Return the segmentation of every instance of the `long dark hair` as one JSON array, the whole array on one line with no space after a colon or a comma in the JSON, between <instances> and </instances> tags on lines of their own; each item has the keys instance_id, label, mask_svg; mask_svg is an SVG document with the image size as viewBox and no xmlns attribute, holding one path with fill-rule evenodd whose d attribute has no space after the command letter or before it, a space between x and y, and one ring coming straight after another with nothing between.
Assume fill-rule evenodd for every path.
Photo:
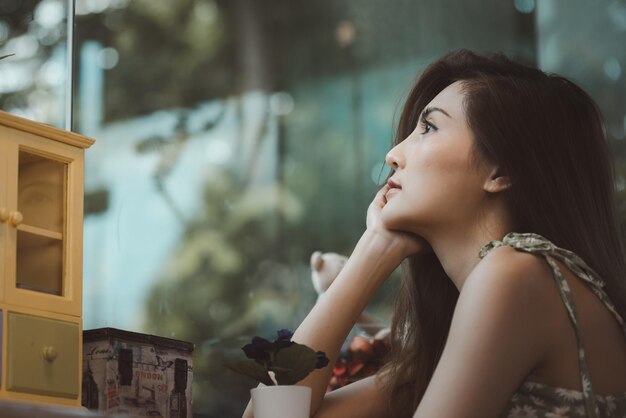
<instances>
[{"instance_id":1,"label":"long dark hair","mask_svg":"<svg viewBox=\"0 0 626 418\"><path fill-rule=\"evenodd\" d=\"M614 177L611 154L600 112L591 97L569 79L517 63L500 54L480 55L467 50L458 50L444 56L428 66L419 78L406 100L398 125L396 143L405 139L415 128L421 111L444 88L456 81L462 81L467 122L474 136L473 156L476 162L487 161L495 163L503 174L510 178L512 185L505 195L518 232L532 232L542 235L558 246L575 252L597 272L606 283L606 290L621 315L626 318L626 262L619 230L614 194ZM411 416L421 400L442 353L458 296L458 291L433 253L412 257L406 262L407 272L402 280L392 321L392 348L390 360L383 372L395 417Z\"/></svg>"}]
</instances>

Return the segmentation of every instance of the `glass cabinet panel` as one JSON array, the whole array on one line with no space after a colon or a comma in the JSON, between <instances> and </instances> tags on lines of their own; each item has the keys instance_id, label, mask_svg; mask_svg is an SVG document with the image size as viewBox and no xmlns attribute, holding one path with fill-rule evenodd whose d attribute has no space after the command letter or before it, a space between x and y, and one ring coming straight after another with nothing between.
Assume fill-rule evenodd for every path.
<instances>
[{"instance_id":1,"label":"glass cabinet panel","mask_svg":"<svg viewBox=\"0 0 626 418\"><path fill-rule=\"evenodd\" d=\"M63 275L63 245L62 241L40 236L23 231L18 230L17 239L17 250L16 279L17 287L37 291L59 295L62 294L63 283L62 279Z\"/></svg>"},{"instance_id":2,"label":"glass cabinet panel","mask_svg":"<svg viewBox=\"0 0 626 418\"><path fill-rule=\"evenodd\" d=\"M18 211L22 214L24 225L45 229L51 231L62 233L64 228L66 164L22 151L19 152L18 185Z\"/></svg>"},{"instance_id":3,"label":"glass cabinet panel","mask_svg":"<svg viewBox=\"0 0 626 418\"><path fill-rule=\"evenodd\" d=\"M18 173L18 211L22 216L17 233L17 248L16 281L17 287L54 294L61 295L63 287L63 259L66 201L67 164L20 150Z\"/></svg>"}]
</instances>

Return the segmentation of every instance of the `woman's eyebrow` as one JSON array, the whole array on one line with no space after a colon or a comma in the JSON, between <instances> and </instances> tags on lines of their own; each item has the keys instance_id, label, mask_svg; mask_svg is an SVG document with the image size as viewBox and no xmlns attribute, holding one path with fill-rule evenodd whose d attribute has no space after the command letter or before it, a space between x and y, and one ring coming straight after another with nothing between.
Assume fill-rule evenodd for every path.
<instances>
[{"instance_id":1,"label":"woman's eyebrow","mask_svg":"<svg viewBox=\"0 0 626 418\"><path fill-rule=\"evenodd\" d=\"M447 117L452 118L446 111L438 107L426 107L422 112L420 116L420 118L424 119L425 118L431 113L435 111L438 111L442 113L447 116Z\"/></svg>"}]
</instances>

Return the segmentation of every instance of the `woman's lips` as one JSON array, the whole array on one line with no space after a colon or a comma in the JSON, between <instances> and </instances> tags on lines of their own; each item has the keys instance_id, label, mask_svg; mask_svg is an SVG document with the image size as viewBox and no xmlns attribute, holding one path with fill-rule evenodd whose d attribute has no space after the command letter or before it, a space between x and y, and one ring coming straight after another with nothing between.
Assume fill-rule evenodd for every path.
<instances>
[{"instance_id":1,"label":"woman's lips","mask_svg":"<svg viewBox=\"0 0 626 418\"><path fill-rule=\"evenodd\" d=\"M389 179L387 182L387 187L388 185L389 189L386 193L385 196L389 196L401 190L401 186L393 180Z\"/></svg>"},{"instance_id":2,"label":"woman's lips","mask_svg":"<svg viewBox=\"0 0 626 418\"><path fill-rule=\"evenodd\" d=\"M391 179L390 178L387 182L387 186L388 185L390 189L401 189L401 186L397 183Z\"/></svg>"}]
</instances>

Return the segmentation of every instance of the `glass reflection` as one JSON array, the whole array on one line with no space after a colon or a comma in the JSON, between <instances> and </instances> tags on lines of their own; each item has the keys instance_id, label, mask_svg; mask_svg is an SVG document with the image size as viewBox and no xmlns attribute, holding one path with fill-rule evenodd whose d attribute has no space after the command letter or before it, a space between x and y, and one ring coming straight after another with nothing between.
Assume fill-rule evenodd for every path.
<instances>
[{"instance_id":1,"label":"glass reflection","mask_svg":"<svg viewBox=\"0 0 626 418\"><path fill-rule=\"evenodd\" d=\"M20 152L18 182L18 209L24 217L24 224L56 232L63 232L64 218L64 198L66 166L62 163L24 152Z\"/></svg>"}]
</instances>

